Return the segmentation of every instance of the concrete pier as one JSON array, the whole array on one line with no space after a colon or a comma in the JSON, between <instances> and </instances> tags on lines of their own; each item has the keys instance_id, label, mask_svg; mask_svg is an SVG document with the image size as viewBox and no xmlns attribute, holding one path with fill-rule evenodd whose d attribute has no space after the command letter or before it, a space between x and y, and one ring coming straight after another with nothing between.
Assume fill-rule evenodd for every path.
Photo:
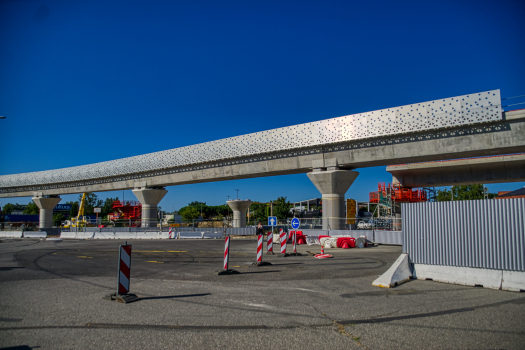
<instances>
[{"instance_id":1,"label":"concrete pier","mask_svg":"<svg viewBox=\"0 0 525 350\"><path fill-rule=\"evenodd\" d=\"M233 200L227 201L227 203L233 211L233 227L246 227L246 212L249 207L253 202L249 200L242 200L236 199L238 200Z\"/></svg>"},{"instance_id":2,"label":"concrete pier","mask_svg":"<svg viewBox=\"0 0 525 350\"><path fill-rule=\"evenodd\" d=\"M346 192L355 180L359 174L358 172L346 170L319 170L307 174L308 177L316 187L322 193L322 206L323 230L339 230L344 229L344 225L346 217L344 197Z\"/></svg>"},{"instance_id":3,"label":"concrete pier","mask_svg":"<svg viewBox=\"0 0 525 350\"><path fill-rule=\"evenodd\" d=\"M158 204L168 192L165 188L137 188L132 191L137 198L142 204L141 221L142 227L157 227L157 206Z\"/></svg>"},{"instance_id":4,"label":"concrete pier","mask_svg":"<svg viewBox=\"0 0 525 350\"><path fill-rule=\"evenodd\" d=\"M48 228L53 228L53 210L57 204L61 201L61 198L57 196L38 196L32 198L33 201L37 206L40 210L39 215L39 229Z\"/></svg>"}]
</instances>

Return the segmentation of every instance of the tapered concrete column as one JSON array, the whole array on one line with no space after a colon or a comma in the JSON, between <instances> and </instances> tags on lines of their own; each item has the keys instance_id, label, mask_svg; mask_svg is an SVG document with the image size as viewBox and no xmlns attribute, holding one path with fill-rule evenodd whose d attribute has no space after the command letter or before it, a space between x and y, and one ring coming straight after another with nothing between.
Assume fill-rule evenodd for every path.
<instances>
[{"instance_id":1,"label":"tapered concrete column","mask_svg":"<svg viewBox=\"0 0 525 350\"><path fill-rule=\"evenodd\" d=\"M53 228L53 210L57 204L61 201L61 198L57 196L51 196L47 197L41 196L31 198L40 210L39 215L39 229L48 228Z\"/></svg>"},{"instance_id":2,"label":"tapered concrete column","mask_svg":"<svg viewBox=\"0 0 525 350\"><path fill-rule=\"evenodd\" d=\"M238 200L233 200L227 201L227 203L233 211L233 227L246 227L246 212L249 207L253 202L249 200L242 200L236 199Z\"/></svg>"},{"instance_id":3,"label":"tapered concrete column","mask_svg":"<svg viewBox=\"0 0 525 350\"><path fill-rule=\"evenodd\" d=\"M142 204L141 221L141 227L157 227L157 204L161 201L168 191L163 188L137 188L132 191L137 198Z\"/></svg>"},{"instance_id":4,"label":"tapered concrete column","mask_svg":"<svg viewBox=\"0 0 525 350\"><path fill-rule=\"evenodd\" d=\"M352 184L359 174L358 172L346 170L329 170L325 171L316 171L306 174L322 195L322 208L323 230L337 230L344 229L344 225L346 217L344 197L347 190Z\"/></svg>"}]
</instances>

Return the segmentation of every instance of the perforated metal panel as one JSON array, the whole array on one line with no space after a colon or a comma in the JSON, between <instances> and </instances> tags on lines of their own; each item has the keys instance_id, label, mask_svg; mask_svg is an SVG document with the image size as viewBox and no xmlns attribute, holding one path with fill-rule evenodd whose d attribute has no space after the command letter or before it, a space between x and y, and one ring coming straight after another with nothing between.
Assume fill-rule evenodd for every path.
<instances>
[{"instance_id":1,"label":"perforated metal panel","mask_svg":"<svg viewBox=\"0 0 525 350\"><path fill-rule=\"evenodd\" d=\"M333 144L355 140L427 130L434 130L460 125L466 125L501 120L502 116L500 90L494 90L485 92L432 101L329 119L249 134L148 154L88 165L54 170L11 175L0 176L0 189L5 188L73 182L127 175L223 160L231 160L236 158L316 146Z\"/></svg>"}]
</instances>

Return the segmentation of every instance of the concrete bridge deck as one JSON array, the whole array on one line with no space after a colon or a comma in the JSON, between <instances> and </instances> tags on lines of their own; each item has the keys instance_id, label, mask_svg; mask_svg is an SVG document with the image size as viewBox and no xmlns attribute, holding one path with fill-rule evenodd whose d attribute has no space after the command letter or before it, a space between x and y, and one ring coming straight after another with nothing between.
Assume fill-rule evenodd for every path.
<instances>
[{"instance_id":1,"label":"concrete bridge deck","mask_svg":"<svg viewBox=\"0 0 525 350\"><path fill-rule=\"evenodd\" d=\"M525 112L514 113L502 112L499 90L491 91L336 118L251 134L160 152L84 166L31 173L0 176L0 197L10 197L40 195L56 195L86 192L96 192L151 187L162 187L175 185L311 172L314 169L354 169L364 167L525 152Z\"/></svg>"}]
</instances>

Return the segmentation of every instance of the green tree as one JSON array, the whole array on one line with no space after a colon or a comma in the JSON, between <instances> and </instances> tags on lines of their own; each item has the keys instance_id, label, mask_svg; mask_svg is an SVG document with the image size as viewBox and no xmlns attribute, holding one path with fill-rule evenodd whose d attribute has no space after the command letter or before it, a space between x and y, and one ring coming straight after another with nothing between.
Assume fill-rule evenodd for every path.
<instances>
[{"instance_id":1,"label":"green tree","mask_svg":"<svg viewBox=\"0 0 525 350\"><path fill-rule=\"evenodd\" d=\"M106 216L113 212L113 202L118 200L118 197L114 198L107 198L101 206L101 214L99 214L103 217L107 217Z\"/></svg>"},{"instance_id":2,"label":"green tree","mask_svg":"<svg viewBox=\"0 0 525 350\"><path fill-rule=\"evenodd\" d=\"M496 193L489 193L487 188L480 184L472 185L451 186L449 191L446 187L443 191L441 189L437 191L436 201L467 200L486 199L484 198L492 199L496 197Z\"/></svg>"},{"instance_id":3,"label":"green tree","mask_svg":"<svg viewBox=\"0 0 525 350\"><path fill-rule=\"evenodd\" d=\"M67 204L71 204L72 208L71 206L70 214L70 218L76 217L78 216L79 206L79 202L75 202L71 201L66 203Z\"/></svg>"},{"instance_id":4,"label":"green tree","mask_svg":"<svg viewBox=\"0 0 525 350\"><path fill-rule=\"evenodd\" d=\"M290 209L292 206L290 202L286 200L288 198L286 197L279 197L277 200L273 201L273 213L275 217L276 215L278 219L285 219L290 216L291 216Z\"/></svg>"},{"instance_id":5,"label":"green tree","mask_svg":"<svg viewBox=\"0 0 525 350\"><path fill-rule=\"evenodd\" d=\"M37 205L33 202L29 202L26 208L23 212L24 214L29 215L39 215L40 211L40 210Z\"/></svg>"},{"instance_id":6,"label":"green tree","mask_svg":"<svg viewBox=\"0 0 525 350\"><path fill-rule=\"evenodd\" d=\"M188 222L192 222L193 220L198 218L200 215L200 213L195 207L189 206L185 207L184 207L179 210L179 215L181 215L184 221Z\"/></svg>"},{"instance_id":7,"label":"green tree","mask_svg":"<svg viewBox=\"0 0 525 350\"><path fill-rule=\"evenodd\" d=\"M17 203L15 204L8 203L4 205L2 209L4 215L5 214L11 214L12 211L19 210L23 210L24 208L24 206Z\"/></svg>"},{"instance_id":8,"label":"green tree","mask_svg":"<svg viewBox=\"0 0 525 350\"><path fill-rule=\"evenodd\" d=\"M93 208L96 207L101 207L103 203L101 199L100 201L95 193L86 193L85 204L84 211L84 215L94 215L94 211ZM79 203L82 199L82 194L80 194L79 197Z\"/></svg>"},{"instance_id":9,"label":"green tree","mask_svg":"<svg viewBox=\"0 0 525 350\"><path fill-rule=\"evenodd\" d=\"M65 219L64 215L60 213L58 213L53 215L53 221L54 225L58 226L62 225L61 224Z\"/></svg>"},{"instance_id":10,"label":"green tree","mask_svg":"<svg viewBox=\"0 0 525 350\"><path fill-rule=\"evenodd\" d=\"M263 223L267 223L267 217L268 219L267 212L267 203L255 202L254 201L250 207L252 214L251 214L256 221L257 222L261 221Z\"/></svg>"}]
</instances>

